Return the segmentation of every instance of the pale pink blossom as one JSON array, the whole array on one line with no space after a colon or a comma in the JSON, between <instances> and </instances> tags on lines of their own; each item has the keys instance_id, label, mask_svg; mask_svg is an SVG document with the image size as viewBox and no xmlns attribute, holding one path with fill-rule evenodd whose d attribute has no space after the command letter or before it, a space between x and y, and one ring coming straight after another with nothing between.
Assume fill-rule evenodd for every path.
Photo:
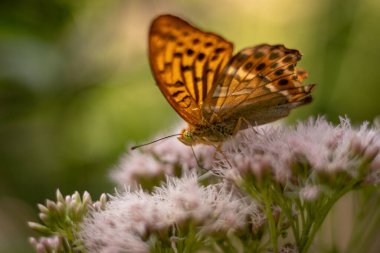
<instances>
[{"instance_id":1,"label":"pale pink blossom","mask_svg":"<svg viewBox=\"0 0 380 253\"><path fill-rule=\"evenodd\" d=\"M172 137L135 150L128 150L122 157L119 163L111 173L111 177L118 185L131 187L137 189L142 179L155 181L154 180L163 178L167 175L171 176L175 175L178 176L191 170L200 167L204 169L210 168L212 163L215 150L213 147L201 145L192 148L183 144L174 137ZM183 126L175 128L172 132L180 132ZM158 139L163 136L167 136L169 134L161 134L160 137L156 137L151 139Z\"/></svg>"},{"instance_id":2,"label":"pale pink blossom","mask_svg":"<svg viewBox=\"0 0 380 253\"><path fill-rule=\"evenodd\" d=\"M129 252L145 253L149 251L149 245L142 239L147 232L148 228L148 224L152 224L151 217L156 214L157 209L154 202L149 195L142 192L127 192L130 194L118 195L109 200L104 210L91 212L90 216L84 220L80 234L85 246L89 252L100 253L116 253L125 251L127 248Z\"/></svg>"},{"instance_id":3,"label":"pale pink blossom","mask_svg":"<svg viewBox=\"0 0 380 253\"><path fill-rule=\"evenodd\" d=\"M62 239L57 236L53 236L49 237L45 237L33 238L34 237L29 238L29 241L31 245L35 248L36 252L41 253L56 252L60 250L61 250L62 244Z\"/></svg>"},{"instance_id":4,"label":"pale pink blossom","mask_svg":"<svg viewBox=\"0 0 380 253\"><path fill-rule=\"evenodd\" d=\"M104 210L93 212L84 220L80 234L86 248L91 252L97 253L130 252L148 252L151 245L150 236L171 234L172 229L188 224L192 224L200 228L199 237L209 233L234 231L245 228L261 216L259 209L253 202L242 198L225 188L222 184L202 186L197 182L198 176L194 173L188 173L182 178L168 178L165 186L159 187L150 194L139 191L127 191L112 197Z\"/></svg>"},{"instance_id":5,"label":"pale pink blossom","mask_svg":"<svg viewBox=\"0 0 380 253\"><path fill-rule=\"evenodd\" d=\"M314 185L308 185L300 189L300 193L299 194L301 199L305 201L313 201L317 199L319 195L321 190L320 186Z\"/></svg>"},{"instance_id":6,"label":"pale pink blossom","mask_svg":"<svg viewBox=\"0 0 380 253\"><path fill-rule=\"evenodd\" d=\"M238 173L242 176L249 174L254 175L257 180L268 174L280 183L285 184L301 176L294 168L305 166L309 170L305 173L309 176L315 173L331 177L340 173L344 173L350 177L355 178L362 176L361 165L365 162L369 163L365 172L367 182L378 182L378 172L380 168L380 135L378 130L371 129L366 122L358 128L352 126L347 118L341 118L341 123L337 126L330 124L323 118L311 119L305 123L300 123L293 127L283 125L275 127L261 127L259 132L249 129L242 131L233 139L225 144L223 151L227 159L221 159L215 169L228 176L237 178ZM227 170L233 170L238 172L233 174Z\"/></svg>"},{"instance_id":7,"label":"pale pink blossom","mask_svg":"<svg viewBox=\"0 0 380 253\"><path fill-rule=\"evenodd\" d=\"M157 160L152 154L148 154L138 151L132 152L124 155L119 163L116 167L116 169L111 172L111 178L115 181L121 186L125 185L134 189L138 188L141 182L141 179L148 180L150 179L163 178L167 175L174 175L174 168L169 164L164 163Z\"/></svg>"},{"instance_id":8,"label":"pale pink blossom","mask_svg":"<svg viewBox=\"0 0 380 253\"><path fill-rule=\"evenodd\" d=\"M193 147L187 146L185 145L176 138L171 138L148 146L143 149L144 151L149 153L157 157L161 161L173 165L178 165L182 166L185 171L198 167L205 168L209 168L213 161L213 155L215 150L212 146L202 145L198 145ZM179 128L177 131L178 132L182 131ZM194 152L193 154L192 147Z\"/></svg>"}]
</instances>

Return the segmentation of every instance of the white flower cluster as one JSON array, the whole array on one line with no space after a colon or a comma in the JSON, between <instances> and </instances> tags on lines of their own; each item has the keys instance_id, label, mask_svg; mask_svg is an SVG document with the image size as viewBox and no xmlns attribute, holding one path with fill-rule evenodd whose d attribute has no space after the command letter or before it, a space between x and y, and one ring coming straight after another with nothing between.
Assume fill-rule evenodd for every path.
<instances>
[{"instance_id":1,"label":"white flower cluster","mask_svg":"<svg viewBox=\"0 0 380 253\"><path fill-rule=\"evenodd\" d=\"M226 143L224 150L227 159L219 161L218 170L227 177L232 177L236 180L249 174L260 180L266 176L270 176L276 181L282 184L287 184L301 177L307 177L311 184L334 178L339 174L343 174L347 177L353 179L363 178L363 183L370 183L375 184L379 183L380 159L380 135L379 130L370 128L366 122L358 129L352 127L348 119L342 117L340 123L337 127L329 123L323 118L311 119L305 123L299 123L295 128L285 126L260 128L257 132L250 129L240 132L237 137ZM362 171L363 165L367 165L366 171Z\"/></svg>"},{"instance_id":2,"label":"white flower cluster","mask_svg":"<svg viewBox=\"0 0 380 253\"><path fill-rule=\"evenodd\" d=\"M99 212L93 212L90 217L86 218L82 226L81 236L86 247L90 252L101 253L133 252L138 253L149 252L155 236L159 240L168 241L178 240L182 238L176 238L174 230L186 231L188 224L198 227L200 232L198 236L204 236L220 232L224 234L244 229L251 225L253 221L263 224L262 215L254 203L237 197L222 184L202 186L197 183L198 177L194 172L181 178L170 178L165 186L158 188L151 194L140 191L127 191L112 198L104 210Z\"/></svg>"},{"instance_id":3,"label":"white flower cluster","mask_svg":"<svg viewBox=\"0 0 380 253\"><path fill-rule=\"evenodd\" d=\"M213 160L214 148L202 145L200 145L193 147L194 153L192 152L191 147L186 146L175 138L170 138L137 150L131 152L127 152L116 167L111 173L111 178L120 186L126 185L131 188L136 189L140 186L143 180L152 183L162 180L168 175L173 176L179 176L194 168L198 167L198 162L200 162L203 168L210 168ZM180 132L181 128L177 128L172 132Z\"/></svg>"}]
</instances>

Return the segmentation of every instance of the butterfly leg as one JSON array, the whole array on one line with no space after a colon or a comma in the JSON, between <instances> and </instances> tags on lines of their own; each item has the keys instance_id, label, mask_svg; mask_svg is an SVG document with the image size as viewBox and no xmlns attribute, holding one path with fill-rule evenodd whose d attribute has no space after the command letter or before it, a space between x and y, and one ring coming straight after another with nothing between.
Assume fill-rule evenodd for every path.
<instances>
[{"instance_id":1,"label":"butterfly leg","mask_svg":"<svg viewBox=\"0 0 380 253\"><path fill-rule=\"evenodd\" d=\"M201 169L204 169L202 165L200 163L198 159L194 150L193 146L190 146L191 149L193 154L198 167Z\"/></svg>"},{"instance_id":2,"label":"butterfly leg","mask_svg":"<svg viewBox=\"0 0 380 253\"><path fill-rule=\"evenodd\" d=\"M215 160L218 158L216 156L217 154L221 154L223 158L228 164L232 169L232 166L228 159L227 155L222 151L222 147L223 143L219 143L218 145L212 145L214 146L216 150L213 156L214 161Z\"/></svg>"},{"instance_id":3,"label":"butterfly leg","mask_svg":"<svg viewBox=\"0 0 380 253\"><path fill-rule=\"evenodd\" d=\"M215 172L214 172L212 168L207 168L202 165L196 154L193 146L190 146L191 149L194 157L196 161L197 165L199 169L207 171L205 174L206 175L207 173L207 176L210 172L214 174L218 174ZM225 155L221 150L221 144L216 145L215 143L210 142L206 140L204 140L204 143L206 143L209 145L213 146L215 149L215 151L212 157L214 161L215 159L216 161L216 155L217 153L221 153L224 157Z\"/></svg>"},{"instance_id":4,"label":"butterfly leg","mask_svg":"<svg viewBox=\"0 0 380 253\"><path fill-rule=\"evenodd\" d=\"M259 133L254 129L254 127L247 119L243 117L239 117L236 125L233 131L233 135L235 135L241 128L243 123L246 123L248 127L250 127L256 135L257 134Z\"/></svg>"}]
</instances>

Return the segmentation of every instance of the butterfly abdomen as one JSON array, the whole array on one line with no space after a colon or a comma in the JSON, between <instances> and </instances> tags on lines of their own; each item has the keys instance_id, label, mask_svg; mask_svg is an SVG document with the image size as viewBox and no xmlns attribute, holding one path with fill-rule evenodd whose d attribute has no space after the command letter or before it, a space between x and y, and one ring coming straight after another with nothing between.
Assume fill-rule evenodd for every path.
<instances>
[{"instance_id":1,"label":"butterfly abdomen","mask_svg":"<svg viewBox=\"0 0 380 253\"><path fill-rule=\"evenodd\" d=\"M210 143L217 143L222 142L227 138L235 133L234 130L234 126L230 124L227 124L223 122L219 122L221 123L216 123L208 125L199 125L194 128L192 132L193 132L194 136L198 137L198 139L201 139L203 143L209 142Z\"/></svg>"}]
</instances>

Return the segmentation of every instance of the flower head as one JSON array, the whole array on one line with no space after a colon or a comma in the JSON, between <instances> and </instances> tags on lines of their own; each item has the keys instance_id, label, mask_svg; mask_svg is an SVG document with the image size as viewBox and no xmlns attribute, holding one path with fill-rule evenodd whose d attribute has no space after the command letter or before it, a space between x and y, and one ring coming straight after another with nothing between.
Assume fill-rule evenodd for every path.
<instances>
[{"instance_id":1,"label":"flower head","mask_svg":"<svg viewBox=\"0 0 380 253\"><path fill-rule=\"evenodd\" d=\"M317 176L318 180L334 178L338 175L374 183L379 180L374 178L374 171L379 171L380 147L380 136L379 131L372 129L365 122L359 129L352 127L348 119L342 117L340 125L334 126L321 117L315 120L312 119L305 123L300 123L294 128L286 126L272 127L262 127L260 132L255 132L250 129L243 131L233 140L225 145L224 152L227 159L222 162L222 169L218 169L226 175L232 175L236 178L251 175L258 180L262 180L263 176L272 177L280 184L286 184L297 182L300 176L315 181ZM368 163L367 170L361 171L362 163ZM371 172L368 168L372 168Z\"/></svg>"},{"instance_id":2,"label":"flower head","mask_svg":"<svg viewBox=\"0 0 380 253\"><path fill-rule=\"evenodd\" d=\"M56 201L46 200L46 205L38 204L39 216L41 223L33 222L28 222L29 227L39 233L45 235L38 238L31 237L29 240L30 244L35 248L36 252L42 253L59 252L66 252L67 247L74 248L80 252L81 244L76 235L79 228L79 225L89 210L99 211L105 208L107 198L105 194L101 195L98 201L93 202L89 193L85 192L82 196L77 192L71 195L63 196L57 188L56 195Z\"/></svg>"},{"instance_id":3,"label":"flower head","mask_svg":"<svg viewBox=\"0 0 380 253\"><path fill-rule=\"evenodd\" d=\"M181 178L169 178L166 185L157 188L150 194L140 191L127 191L112 197L104 211L94 212L82 223L81 237L88 250L92 252L148 252L153 243L152 238L158 238L162 241L171 242L176 236L176 229L180 230L182 235L192 230L191 225L198 229L199 236L212 233L234 231L246 228L249 223L257 219L260 213L258 208L251 202L243 199L219 185L202 186L197 182L198 178L194 172ZM120 251L111 251L116 248Z\"/></svg>"},{"instance_id":4,"label":"flower head","mask_svg":"<svg viewBox=\"0 0 380 253\"><path fill-rule=\"evenodd\" d=\"M213 160L214 148L202 145L194 146L194 154L190 147L184 145L175 138L171 138L150 145L137 150L129 151L123 156L118 166L112 171L111 175L112 179L118 183L118 185L132 187L132 189L137 189L140 185L145 189L153 189L154 186L158 186L161 180L165 179L165 176L180 176L190 170L200 166L203 168L210 168ZM173 132L180 132L178 126Z\"/></svg>"},{"instance_id":5,"label":"flower head","mask_svg":"<svg viewBox=\"0 0 380 253\"><path fill-rule=\"evenodd\" d=\"M30 244L35 248L36 252L40 253L55 252L61 252L63 251L62 240L63 239L58 236L53 236L49 237L43 237L37 238L31 237L29 240Z\"/></svg>"}]
</instances>

